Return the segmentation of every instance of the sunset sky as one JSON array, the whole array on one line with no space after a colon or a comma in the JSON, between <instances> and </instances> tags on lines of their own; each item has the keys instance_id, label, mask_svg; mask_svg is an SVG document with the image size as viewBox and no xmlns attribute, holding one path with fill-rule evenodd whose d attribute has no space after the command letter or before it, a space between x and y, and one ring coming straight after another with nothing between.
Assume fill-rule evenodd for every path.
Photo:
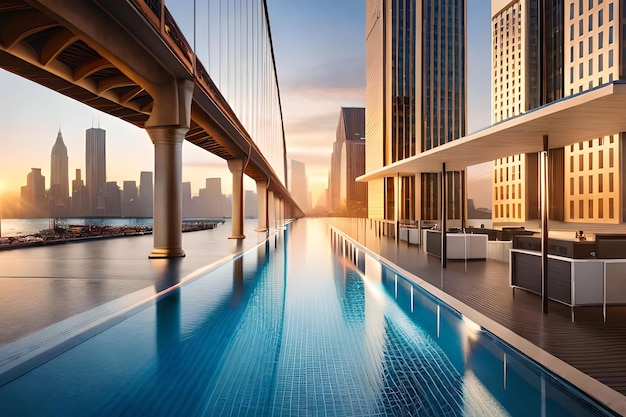
<instances>
[{"instance_id":1,"label":"sunset sky","mask_svg":"<svg viewBox=\"0 0 626 417\"><path fill-rule=\"evenodd\" d=\"M315 203L322 189L326 187L331 154L340 107L365 106L365 2L361 0L320 0L313 2L290 0L268 0L277 67L281 92L289 160L294 159L305 163ZM70 181L74 178L75 168L81 168L84 177L85 153L85 130L93 126L99 126L107 131L107 181L117 181L120 186L125 179L139 181L139 171L153 171L153 147L147 134L143 130L0 69L0 115L0 192L6 202L10 194L17 195L31 167L41 168L48 188L50 176L50 153L60 127L68 149ZM468 133L489 125L490 101L490 2L473 0L468 7ZM224 161L186 142L183 147L183 181L192 181L192 193L203 187L205 177L223 176L223 193L230 193L230 175ZM490 168L470 169L470 194L482 207L490 204L490 190L482 185L490 182ZM193 26L188 23L193 10L193 0L165 2L191 42ZM246 181L246 187L252 189L253 181ZM195 0L203 4L207 0Z\"/></svg>"}]
</instances>

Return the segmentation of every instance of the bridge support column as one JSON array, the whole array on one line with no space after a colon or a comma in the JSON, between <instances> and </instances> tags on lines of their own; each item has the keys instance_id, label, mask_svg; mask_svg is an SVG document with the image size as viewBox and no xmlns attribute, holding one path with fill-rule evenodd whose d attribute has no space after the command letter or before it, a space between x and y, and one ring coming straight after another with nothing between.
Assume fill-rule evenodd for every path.
<instances>
[{"instance_id":1,"label":"bridge support column","mask_svg":"<svg viewBox=\"0 0 626 417\"><path fill-rule=\"evenodd\" d=\"M268 228L272 228L272 226L275 230L277 225L276 218L276 214L277 210L276 205L276 199L274 196L274 192L272 191L268 191L267 197L268 201L268 215L269 219Z\"/></svg>"},{"instance_id":2,"label":"bridge support column","mask_svg":"<svg viewBox=\"0 0 626 417\"><path fill-rule=\"evenodd\" d=\"M258 209L258 226L255 230L259 232L264 232L268 230L269 219L268 206L268 188L267 190L268 183L265 181L257 181L256 184L257 189Z\"/></svg>"},{"instance_id":3,"label":"bridge support column","mask_svg":"<svg viewBox=\"0 0 626 417\"><path fill-rule=\"evenodd\" d=\"M232 234L228 239L244 239L245 237L243 230L244 211L243 188L243 178L244 160L227 160L228 167L233 176L232 185Z\"/></svg>"},{"instance_id":4,"label":"bridge support column","mask_svg":"<svg viewBox=\"0 0 626 417\"><path fill-rule=\"evenodd\" d=\"M175 126L146 127L146 129L155 147L155 189L154 196L153 229L154 248L150 254L150 258L164 258L185 256L182 246L182 144L187 128Z\"/></svg>"}]
</instances>

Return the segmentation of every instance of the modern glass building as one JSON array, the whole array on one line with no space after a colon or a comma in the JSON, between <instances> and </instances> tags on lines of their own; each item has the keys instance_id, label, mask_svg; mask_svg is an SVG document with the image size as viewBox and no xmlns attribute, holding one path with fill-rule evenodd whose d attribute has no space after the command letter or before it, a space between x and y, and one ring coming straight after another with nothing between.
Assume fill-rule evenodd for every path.
<instances>
[{"instance_id":1,"label":"modern glass building","mask_svg":"<svg viewBox=\"0 0 626 417\"><path fill-rule=\"evenodd\" d=\"M346 214L358 217L367 217L367 183L356 182L356 178L365 173L365 109L342 107L339 116L336 133L336 140L333 145L333 151L331 157L331 165L329 179L329 208L340 215Z\"/></svg>"},{"instance_id":2,"label":"modern glass building","mask_svg":"<svg viewBox=\"0 0 626 417\"><path fill-rule=\"evenodd\" d=\"M429 1L405 0L368 0L366 30L367 85L366 98L366 173L408 158L464 136L466 128L466 6L465 0L433 0ZM368 185L368 214L370 218L405 221L434 220L441 216L439 197L442 173L407 174L372 180ZM461 197L465 174L449 172L446 176L449 193L447 212L449 219L462 219L463 206Z\"/></svg>"}]
</instances>

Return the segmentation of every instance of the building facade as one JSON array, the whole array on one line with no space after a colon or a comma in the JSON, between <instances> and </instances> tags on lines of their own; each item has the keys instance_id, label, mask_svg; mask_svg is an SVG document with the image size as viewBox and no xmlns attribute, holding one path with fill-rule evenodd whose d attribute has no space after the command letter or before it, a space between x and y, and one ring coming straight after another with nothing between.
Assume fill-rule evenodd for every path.
<instances>
[{"instance_id":1,"label":"building facade","mask_svg":"<svg viewBox=\"0 0 626 417\"><path fill-rule=\"evenodd\" d=\"M624 77L623 31L620 23L625 15L620 1L583 0L492 0L493 99L492 108L492 121L497 122L559 99L586 91ZM549 149L550 219L559 221L594 223L621 223L625 217L623 194L624 167L622 160L624 133L597 137L560 149ZM493 175L493 205L494 225L538 219L538 170L537 155L515 155L495 161Z\"/></svg>"},{"instance_id":2,"label":"building facade","mask_svg":"<svg viewBox=\"0 0 626 417\"><path fill-rule=\"evenodd\" d=\"M308 184L306 173L306 167L304 163L291 159L291 172L290 191L293 197L296 202L304 212L308 211L310 207L309 201Z\"/></svg>"},{"instance_id":3,"label":"building facade","mask_svg":"<svg viewBox=\"0 0 626 417\"><path fill-rule=\"evenodd\" d=\"M563 97L563 73L562 69L563 45L563 25L562 0L492 0L492 15L492 123L496 123L518 115ZM539 163L537 154L514 155L494 161L493 174L492 210L494 224L504 224L539 219L539 206L538 181ZM551 188L553 195L562 195L563 185L563 149L550 151L549 157L554 171L551 176ZM550 209L550 217L555 220L563 220L563 198L555 198Z\"/></svg>"},{"instance_id":4,"label":"building facade","mask_svg":"<svg viewBox=\"0 0 626 417\"><path fill-rule=\"evenodd\" d=\"M75 170L76 175L74 180L72 180L72 187L71 210L72 216L79 217L86 215L87 209L87 202L86 187L82 179L80 168Z\"/></svg>"},{"instance_id":5,"label":"building facade","mask_svg":"<svg viewBox=\"0 0 626 417\"><path fill-rule=\"evenodd\" d=\"M41 172L41 168L32 168L30 173L27 174L27 185L21 187L21 202L20 206L21 216L24 218L43 218L48 217L49 211L49 207L45 185L45 178Z\"/></svg>"},{"instance_id":6,"label":"building facade","mask_svg":"<svg viewBox=\"0 0 626 417\"><path fill-rule=\"evenodd\" d=\"M123 181L123 186L121 202L121 216L131 218L138 216L139 196L137 186L135 181L125 180L127 181ZM108 207L106 212L109 212Z\"/></svg>"},{"instance_id":7,"label":"building facade","mask_svg":"<svg viewBox=\"0 0 626 417\"><path fill-rule=\"evenodd\" d=\"M86 177L87 203L89 215L104 215L105 211L106 171L106 130L98 128L91 128L86 130Z\"/></svg>"},{"instance_id":8,"label":"building facade","mask_svg":"<svg viewBox=\"0 0 626 417\"><path fill-rule=\"evenodd\" d=\"M333 145L333 152L331 156L331 167L329 177L330 209L336 213L342 213L352 216L367 217L367 183L356 182L356 178L365 173L365 108L341 108L336 134L336 140Z\"/></svg>"},{"instance_id":9,"label":"building facade","mask_svg":"<svg viewBox=\"0 0 626 417\"><path fill-rule=\"evenodd\" d=\"M138 216L148 218L153 217L153 203L154 197L153 176L153 172L143 171L140 174L139 201Z\"/></svg>"},{"instance_id":10,"label":"building facade","mask_svg":"<svg viewBox=\"0 0 626 417\"><path fill-rule=\"evenodd\" d=\"M366 68L367 74L366 101L366 173L414 156L464 136L466 132L466 2L462 0L368 0L366 6ZM432 220L441 218L440 193L442 173L425 173L418 175L406 174L373 180L368 183L368 216L372 218L403 221ZM447 186L449 190L445 212L450 219L463 219L462 191L465 173L446 173Z\"/></svg>"},{"instance_id":11,"label":"building facade","mask_svg":"<svg viewBox=\"0 0 626 417\"><path fill-rule=\"evenodd\" d=\"M63 141L61 130L59 129L56 140L51 152L51 158L50 195L50 207L52 216L62 215L66 215L66 208L69 208L69 196L68 159L67 148Z\"/></svg>"}]
</instances>

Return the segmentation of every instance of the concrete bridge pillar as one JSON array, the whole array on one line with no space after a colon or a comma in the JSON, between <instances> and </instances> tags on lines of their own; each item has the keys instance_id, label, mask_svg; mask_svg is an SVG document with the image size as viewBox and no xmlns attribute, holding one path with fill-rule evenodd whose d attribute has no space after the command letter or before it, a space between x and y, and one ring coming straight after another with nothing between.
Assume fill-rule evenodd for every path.
<instances>
[{"instance_id":1,"label":"concrete bridge pillar","mask_svg":"<svg viewBox=\"0 0 626 417\"><path fill-rule=\"evenodd\" d=\"M194 86L194 81L182 79L152 86L150 90L154 100L153 108L145 127L155 147L155 178L153 224L153 233L154 247L149 258L168 258L186 256L182 246L182 144L186 133L189 129L191 121L191 104Z\"/></svg>"},{"instance_id":2,"label":"concrete bridge pillar","mask_svg":"<svg viewBox=\"0 0 626 417\"><path fill-rule=\"evenodd\" d=\"M165 258L186 256L182 246L182 144L185 134L188 129L175 126L164 126L162 127L151 127L146 129L155 147L155 185L154 196L153 229L154 247L149 258Z\"/></svg>"},{"instance_id":3,"label":"concrete bridge pillar","mask_svg":"<svg viewBox=\"0 0 626 417\"><path fill-rule=\"evenodd\" d=\"M271 227L276 228L276 211L277 213L276 206L276 199L273 191L268 191L267 200L268 198L268 215L270 223L268 225L271 229Z\"/></svg>"},{"instance_id":4,"label":"concrete bridge pillar","mask_svg":"<svg viewBox=\"0 0 626 417\"><path fill-rule=\"evenodd\" d=\"M233 176L232 203L232 234L228 239L244 239L245 237L243 228L244 212L243 187L243 180L244 160L227 160L228 167Z\"/></svg>"},{"instance_id":5,"label":"concrete bridge pillar","mask_svg":"<svg viewBox=\"0 0 626 417\"><path fill-rule=\"evenodd\" d=\"M268 181L257 181L256 184L257 189L258 209L258 226L255 230L259 232L264 232L268 230L269 224L268 201Z\"/></svg>"}]
</instances>

